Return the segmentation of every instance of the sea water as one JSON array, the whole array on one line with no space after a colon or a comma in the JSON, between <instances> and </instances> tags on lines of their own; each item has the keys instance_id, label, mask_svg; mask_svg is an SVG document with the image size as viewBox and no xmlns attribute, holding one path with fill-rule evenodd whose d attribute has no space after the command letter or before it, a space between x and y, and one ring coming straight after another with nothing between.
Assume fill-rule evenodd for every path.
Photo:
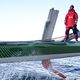
<instances>
[{"instance_id":1,"label":"sea water","mask_svg":"<svg viewBox=\"0 0 80 80\"><path fill-rule=\"evenodd\" d=\"M64 80L62 79L58 76L54 74L53 74L49 71L45 69L44 68L41 63L41 61L30 61L26 62L22 62L10 63L1 63L0 66L0 80ZM72 57L57 59L51 60L53 68L56 69L61 72L69 78L69 80L80 80L80 56L76 56L78 57Z\"/></svg>"}]
</instances>

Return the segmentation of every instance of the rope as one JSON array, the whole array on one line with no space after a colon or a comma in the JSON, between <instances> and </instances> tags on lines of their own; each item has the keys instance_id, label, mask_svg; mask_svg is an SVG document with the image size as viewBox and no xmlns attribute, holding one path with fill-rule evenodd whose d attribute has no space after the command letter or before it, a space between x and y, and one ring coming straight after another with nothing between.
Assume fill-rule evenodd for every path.
<instances>
[{"instance_id":1,"label":"rope","mask_svg":"<svg viewBox=\"0 0 80 80\"><path fill-rule=\"evenodd\" d=\"M59 36L61 37L57 37L51 38L54 40L55 39L64 38L66 36Z\"/></svg>"}]
</instances>

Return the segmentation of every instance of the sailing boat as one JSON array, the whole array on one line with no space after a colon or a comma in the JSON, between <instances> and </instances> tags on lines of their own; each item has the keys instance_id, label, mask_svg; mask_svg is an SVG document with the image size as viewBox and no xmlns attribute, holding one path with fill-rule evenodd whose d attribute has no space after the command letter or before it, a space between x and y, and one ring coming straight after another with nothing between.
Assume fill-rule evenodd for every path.
<instances>
[{"instance_id":1,"label":"sailing boat","mask_svg":"<svg viewBox=\"0 0 80 80\"><path fill-rule=\"evenodd\" d=\"M18 41L6 42L2 41L4 42L0 42L0 63L4 63L8 62L6 63L13 62L18 62L27 61L32 60L30 61L37 60L41 60L42 62L43 67L46 68L46 69L51 71L59 76L63 78L66 78L66 76L62 73L56 70L52 69L52 67L50 59L61 58L66 57L79 56L80 54L80 42L76 42L78 43L72 41L71 43L71 41L68 43L65 42L52 40L52 36L54 29L55 25L58 15L59 11L58 10L54 10L54 8L50 9L49 15L47 20L45 24L44 32L43 33L42 40L30 41ZM70 40L74 38L73 37L71 33L69 37Z\"/></svg>"}]
</instances>

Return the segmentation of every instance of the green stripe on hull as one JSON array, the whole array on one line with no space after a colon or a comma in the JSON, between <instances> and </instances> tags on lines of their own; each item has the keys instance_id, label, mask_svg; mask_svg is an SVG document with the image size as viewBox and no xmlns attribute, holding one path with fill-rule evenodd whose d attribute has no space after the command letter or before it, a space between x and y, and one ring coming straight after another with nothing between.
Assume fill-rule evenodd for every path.
<instances>
[{"instance_id":1,"label":"green stripe on hull","mask_svg":"<svg viewBox=\"0 0 80 80\"><path fill-rule=\"evenodd\" d=\"M32 42L30 43L31 42L24 44L1 44L0 47L0 58L14 57L27 56L42 55L47 55L54 54L52 55L57 54L61 54L64 53L62 54L67 53L79 53L80 51L80 43L76 43L72 42L71 43L57 42Z\"/></svg>"}]
</instances>

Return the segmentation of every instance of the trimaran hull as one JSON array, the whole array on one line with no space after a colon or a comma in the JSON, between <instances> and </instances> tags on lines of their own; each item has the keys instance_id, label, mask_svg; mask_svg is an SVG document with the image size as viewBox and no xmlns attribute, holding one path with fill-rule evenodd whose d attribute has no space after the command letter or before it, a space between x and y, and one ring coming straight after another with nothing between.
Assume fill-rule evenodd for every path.
<instances>
[{"instance_id":1,"label":"trimaran hull","mask_svg":"<svg viewBox=\"0 0 80 80\"><path fill-rule=\"evenodd\" d=\"M25 41L23 42L1 42L0 45L0 62L13 62L22 61L35 60L39 60L50 59L61 58L66 57L79 56L80 54L80 42L68 42L70 43L62 42L48 41L28 41L30 42Z\"/></svg>"}]
</instances>

